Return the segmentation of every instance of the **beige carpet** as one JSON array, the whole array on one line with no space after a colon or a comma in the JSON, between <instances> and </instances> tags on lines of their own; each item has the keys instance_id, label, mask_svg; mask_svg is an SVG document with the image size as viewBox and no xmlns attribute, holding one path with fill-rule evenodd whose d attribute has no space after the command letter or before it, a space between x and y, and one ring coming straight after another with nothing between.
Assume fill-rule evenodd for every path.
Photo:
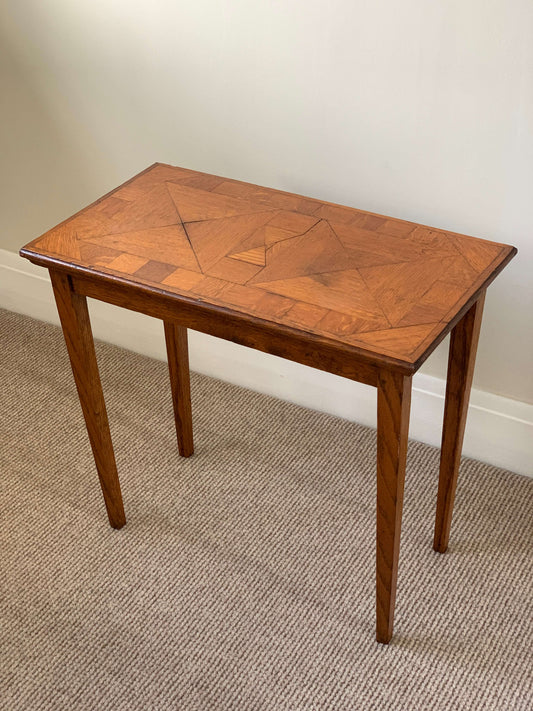
<instances>
[{"instance_id":1,"label":"beige carpet","mask_svg":"<svg viewBox=\"0 0 533 711\"><path fill-rule=\"evenodd\" d=\"M1 613L0 706L5 710L266 709L532 709L532 535L533 481L474 461L463 461L450 550L444 557L431 550L438 456L436 449L414 443L410 446L394 642L387 648L374 642L374 431L200 376L192 377L196 454L190 461L178 458L165 365L103 344L97 346L129 522L121 532L109 529L60 330L8 312L0 312L1 360Z\"/></svg>"}]
</instances>

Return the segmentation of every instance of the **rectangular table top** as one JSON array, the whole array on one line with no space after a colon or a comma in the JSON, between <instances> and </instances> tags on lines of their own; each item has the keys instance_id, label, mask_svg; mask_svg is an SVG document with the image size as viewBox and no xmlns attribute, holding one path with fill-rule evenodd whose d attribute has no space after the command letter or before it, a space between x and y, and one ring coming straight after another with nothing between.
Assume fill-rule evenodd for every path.
<instances>
[{"instance_id":1,"label":"rectangular table top","mask_svg":"<svg viewBox=\"0 0 533 711\"><path fill-rule=\"evenodd\" d=\"M515 247L445 231L229 179L157 163L21 249L21 255L43 265L91 275L95 278L154 288L179 300L190 300L273 323L341 343L375 359L393 359L416 370L457 319L516 253Z\"/></svg>"}]
</instances>

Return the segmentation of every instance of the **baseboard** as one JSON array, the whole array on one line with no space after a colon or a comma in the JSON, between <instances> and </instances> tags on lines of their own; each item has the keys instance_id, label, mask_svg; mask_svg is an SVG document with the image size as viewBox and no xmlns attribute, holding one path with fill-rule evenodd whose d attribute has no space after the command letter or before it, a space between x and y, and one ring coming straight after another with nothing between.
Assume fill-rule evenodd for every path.
<instances>
[{"instance_id":1,"label":"baseboard","mask_svg":"<svg viewBox=\"0 0 533 711\"><path fill-rule=\"evenodd\" d=\"M373 388L356 383L200 333L190 332L190 360L192 370L297 404L375 427L376 396ZM463 452L467 456L519 473L533 477L531 461L531 443L533 439L533 405L473 389ZM56 324L58 320L47 271L31 264L12 252L0 249L0 307ZM166 358L162 325L158 320L98 302L91 302L90 309L95 337L161 360ZM418 373L414 380L410 435L414 439L438 446L440 442L445 383L441 379Z\"/></svg>"}]
</instances>

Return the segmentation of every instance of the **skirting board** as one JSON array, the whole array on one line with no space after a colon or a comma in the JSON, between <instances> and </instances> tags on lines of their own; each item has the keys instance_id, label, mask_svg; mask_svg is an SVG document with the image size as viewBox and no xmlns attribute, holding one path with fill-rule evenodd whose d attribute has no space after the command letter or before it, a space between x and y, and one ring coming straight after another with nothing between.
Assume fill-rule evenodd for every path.
<instances>
[{"instance_id":1,"label":"skirting board","mask_svg":"<svg viewBox=\"0 0 533 711\"><path fill-rule=\"evenodd\" d=\"M190 332L190 361L192 370L310 408L374 427L376 423L376 392L373 388L196 332ZM532 477L533 405L473 389L471 398L463 451L464 455L519 473ZM31 264L12 252L0 249L0 307L56 324L58 319L47 271ZM90 309L94 334L96 338L157 359L166 360L163 329L158 320L91 300ZM445 386L444 380L419 373L414 377L410 431L411 438L436 446L440 445Z\"/></svg>"}]
</instances>

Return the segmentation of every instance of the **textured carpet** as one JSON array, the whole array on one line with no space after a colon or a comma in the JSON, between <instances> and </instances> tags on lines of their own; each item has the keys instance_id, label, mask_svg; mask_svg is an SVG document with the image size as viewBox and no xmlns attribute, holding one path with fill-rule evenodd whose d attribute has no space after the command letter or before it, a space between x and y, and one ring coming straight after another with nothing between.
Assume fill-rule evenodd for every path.
<instances>
[{"instance_id":1,"label":"textured carpet","mask_svg":"<svg viewBox=\"0 0 533 711\"><path fill-rule=\"evenodd\" d=\"M446 556L434 553L431 547L439 452L423 444L410 444L394 639L388 648L374 642L374 585L375 431L197 375L192 382L196 453L189 461L178 457L166 365L101 343L97 347L129 523L116 532L108 524L61 335L57 328L7 312L0 312L1 359L0 506L1 619L0 706L4 709L125 709L532 709L532 542L533 480L465 459L462 464L450 549Z\"/></svg>"}]
</instances>

